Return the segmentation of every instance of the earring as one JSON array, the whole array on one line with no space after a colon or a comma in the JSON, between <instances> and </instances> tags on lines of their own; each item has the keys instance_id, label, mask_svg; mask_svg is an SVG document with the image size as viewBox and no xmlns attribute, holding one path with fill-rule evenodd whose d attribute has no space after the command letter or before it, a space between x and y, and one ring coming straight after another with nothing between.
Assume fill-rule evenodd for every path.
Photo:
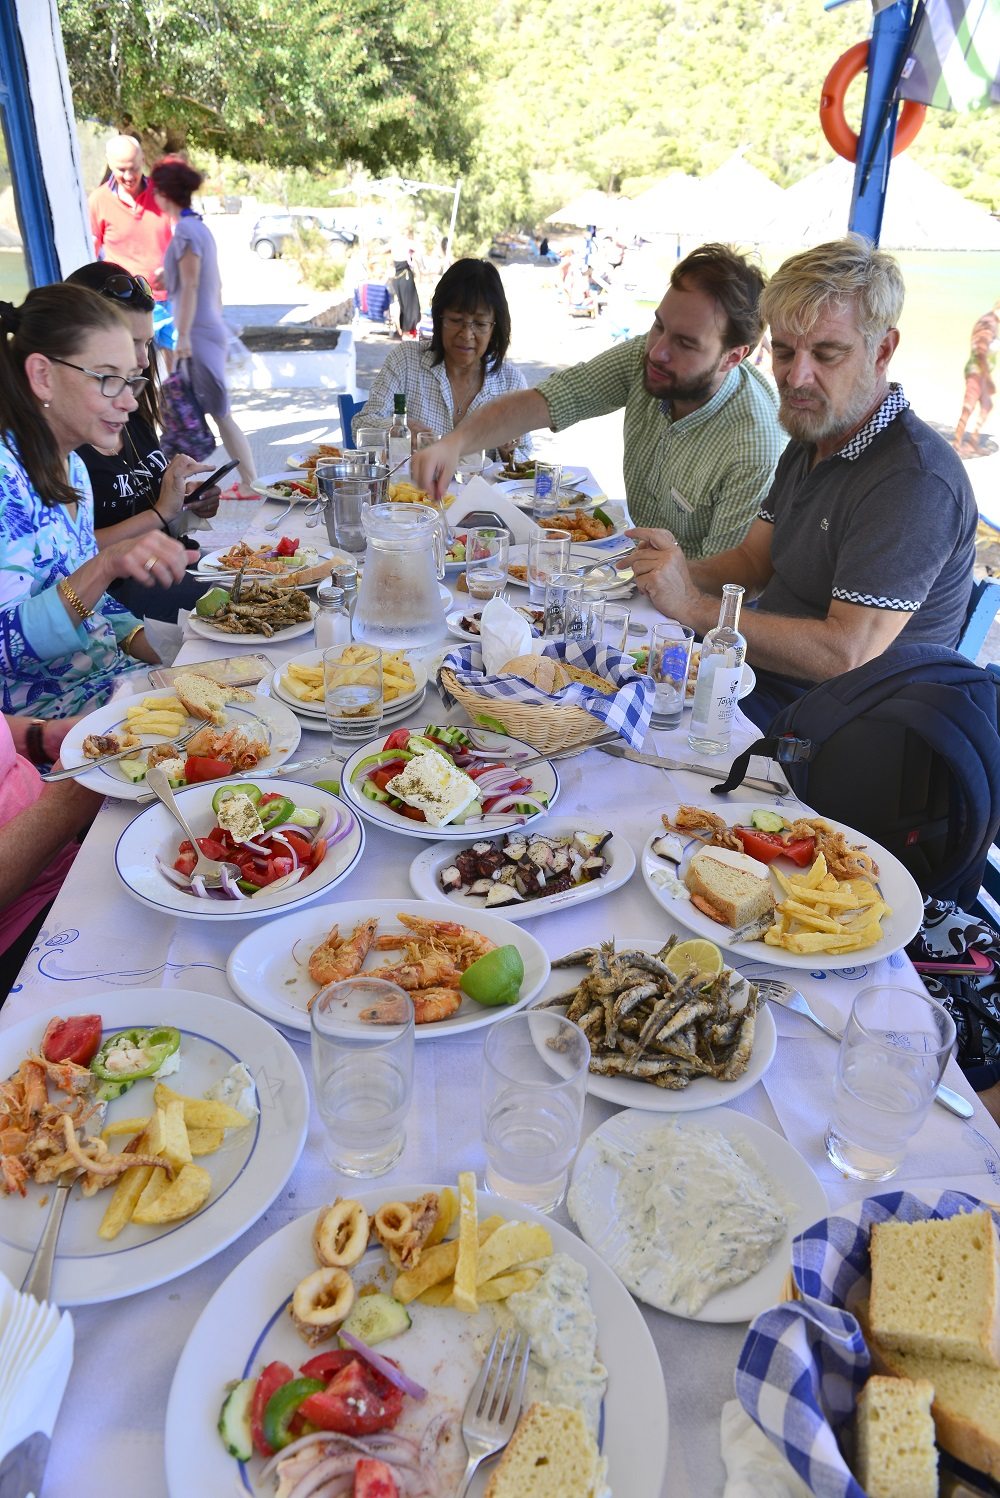
<instances>
[{"instance_id":1,"label":"earring","mask_svg":"<svg viewBox=\"0 0 1000 1498\"><path fill-rule=\"evenodd\" d=\"M51 404L50 402L46 401L41 403L44 409L49 409Z\"/></svg>"}]
</instances>

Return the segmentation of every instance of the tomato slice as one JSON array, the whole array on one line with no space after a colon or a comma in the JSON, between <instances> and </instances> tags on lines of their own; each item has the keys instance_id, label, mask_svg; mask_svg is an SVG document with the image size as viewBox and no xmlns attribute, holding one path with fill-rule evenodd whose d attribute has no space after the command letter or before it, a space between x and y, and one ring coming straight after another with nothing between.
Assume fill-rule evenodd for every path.
<instances>
[{"instance_id":1,"label":"tomato slice","mask_svg":"<svg viewBox=\"0 0 1000 1498\"><path fill-rule=\"evenodd\" d=\"M100 1047L102 1032L102 1020L100 1015L90 1014L70 1017L66 1019L53 1018L46 1027L41 1046L41 1055L53 1064L68 1061L83 1067L87 1067Z\"/></svg>"},{"instance_id":2,"label":"tomato slice","mask_svg":"<svg viewBox=\"0 0 1000 1498\"><path fill-rule=\"evenodd\" d=\"M276 556L285 557L294 556L298 548L298 538L287 537L283 536L275 549Z\"/></svg>"},{"instance_id":3,"label":"tomato slice","mask_svg":"<svg viewBox=\"0 0 1000 1498\"><path fill-rule=\"evenodd\" d=\"M321 838L313 842L310 863L310 871L316 868L322 863L325 858L327 850L327 839Z\"/></svg>"},{"instance_id":4,"label":"tomato slice","mask_svg":"<svg viewBox=\"0 0 1000 1498\"><path fill-rule=\"evenodd\" d=\"M233 767L231 762L224 759L205 756L188 756L185 762L185 779L190 784L198 783L224 777L233 773Z\"/></svg>"},{"instance_id":5,"label":"tomato slice","mask_svg":"<svg viewBox=\"0 0 1000 1498\"><path fill-rule=\"evenodd\" d=\"M382 752L405 749L407 745L412 730L405 728L400 728L391 732L385 740L382 747Z\"/></svg>"},{"instance_id":6,"label":"tomato slice","mask_svg":"<svg viewBox=\"0 0 1000 1498\"><path fill-rule=\"evenodd\" d=\"M265 1366L258 1378L254 1391L251 1407L251 1433L254 1447L261 1456L268 1458L275 1453L264 1437L263 1428L263 1417L265 1408L269 1400L276 1390L292 1380L294 1372L286 1363L275 1361Z\"/></svg>"},{"instance_id":7,"label":"tomato slice","mask_svg":"<svg viewBox=\"0 0 1000 1498\"><path fill-rule=\"evenodd\" d=\"M405 803L397 809L400 814L409 819L421 822L426 822L425 814L420 810Z\"/></svg>"},{"instance_id":8,"label":"tomato slice","mask_svg":"<svg viewBox=\"0 0 1000 1498\"><path fill-rule=\"evenodd\" d=\"M283 829L282 834L293 849L301 862L310 862L312 857L313 845L308 839L292 830Z\"/></svg>"},{"instance_id":9,"label":"tomato slice","mask_svg":"<svg viewBox=\"0 0 1000 1498\"><path fill-rule=\"evenodd\" d=\"M181 853L174 863L173 868L178 872L190 878L196 865L196 858L192 848L190 851Z\"/></svg>"},{"instance_id":10,"label":"tomato slice","mask_svg":"<svg viewBox=\"0 0 1000 1498\"><path fill-rule=\"evenodd\" d=\"M815 853L815 838L796 839L786 842L779 834L765 832L759 829L748 827L734 827L734 832L739 839L745 853L765 863L769 863L780 857L786 857L801 868L812 861Z\"/></svg>"},{"instance_id":11,"label":"tomato slice","mask_svg":"<svg viewBox=\"0 0 1000 1498\"><path fill-rule=\"evenodd\" d=\"M218 862L227 858L227 850L224 844L210 836L198 838L198 845L204 855Z\"/></svg>"},{"instance_id":12,"label":"tomato slice","mask_svg":"<svg viewBox=\"0 0 1000 1498\"><path fill-rule=\"evenodd\" d=\"M398 1498L399 1490L393 1472L381 1459L368 1457L359 1457L356 1462L354 1475L353 1498Z\"/></svg>"},{"instance_id":13,"label":"tomato slice","mask_svg":"<svg viewBox=\"0 0 1000 1498\"><path fill-rule=\"evenodd\" d=\"M356 1357L353 1361L338 1370L325 1390L308 1396L299 1408L303 1418L319 1428L354 1436L371 1434L394 1427L402 1411L403 1399L402 1392L376 1371Z\"/></svg>"},{"instance_id":14,"label":"tomato slice","mask_svg":"<svg viewBox=\"0 0 1000 1498\"><path fill-rule=\"evenodd\" d=\"M285 798L282 792L272 792L262 794L259 799L258 806L264 806L277 800L284 800Z\"/></svg>"},{"instance_id":15,"label":"tomato slice","mask_svg":"<svg viewBox=\"0 0 1000 1498\"><path fill-rule=\"evenodd\" d=\"M357 1354L350 1350L330 1350L317 1355L301 1365L300 1371L303 1376L321 1378L328 1382L344 1367L357 1359Z\"/></svg>"},{"instance_id":16,"label":"tomato slice","mask_svg":"<svg viewBox=\"0 0 1000 1498\"><path fill-rule=\"evenodd\" d=\"M394 778L398 772L399 766L394 766L387 769L379 768L371 771L368 777L379 789L386 790L388 782Z\"/></svg>"}]
</instances>

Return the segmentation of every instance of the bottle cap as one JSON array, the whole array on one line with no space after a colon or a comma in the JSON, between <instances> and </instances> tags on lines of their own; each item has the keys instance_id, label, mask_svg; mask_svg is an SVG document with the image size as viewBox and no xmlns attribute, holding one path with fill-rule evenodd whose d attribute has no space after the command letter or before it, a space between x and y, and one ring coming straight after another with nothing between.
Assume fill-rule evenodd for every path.
<instances>
[{"instance_id":1,"label":"bottle cap","mask_svg":"<svg viewBox=\"0 0 1000 1498\"><path fill-rule=\"evenodd\" d=\"M394 395L394 411L397 415L406 413L406 397L405 392L396 392Z\"/></svg>"},{"instance_id":2,"label":"bottle cap","mask_svg":"<svg viewBox=\"0 0 1000 1498\"><path fill-rule=\"evenodd\" d=\"M316 593L317 601L320 605L343 605L344 599L344 591L343 587L325 584L317 587Z\"/></svg>"}]
</instances>

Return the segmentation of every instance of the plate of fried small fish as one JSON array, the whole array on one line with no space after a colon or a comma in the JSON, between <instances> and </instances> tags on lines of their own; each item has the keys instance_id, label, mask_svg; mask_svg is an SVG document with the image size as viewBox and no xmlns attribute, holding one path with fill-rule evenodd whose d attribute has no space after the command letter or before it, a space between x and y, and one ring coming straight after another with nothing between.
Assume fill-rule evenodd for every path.
<instances>
[{"instance_id":1,"label":"plate of fried small fish","mask_svg":"<svg viewBox=\"0 0 1000 1498\"><path fill-rule=\"evenodd\" d=\"M208 639L217 639L223 636L238 636L243 644L260 644L292 639L311 631L316 607L299 588L274 588L262 583L252 582L243 584L214 615L202 617L193 612L188 616L191 631Z\"/></svg>"}]
</instances>

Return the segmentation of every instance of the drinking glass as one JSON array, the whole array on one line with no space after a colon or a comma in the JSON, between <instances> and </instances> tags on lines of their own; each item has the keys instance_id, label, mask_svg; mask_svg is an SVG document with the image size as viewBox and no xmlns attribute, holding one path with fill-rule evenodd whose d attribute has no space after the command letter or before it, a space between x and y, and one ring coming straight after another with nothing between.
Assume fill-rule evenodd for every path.
<instances>
[{"instance_id":1,"label":"drinking glass","mask_svg":"<svg viewBox=\"0 0 1000 1498\"><path fill-rule=\"evenodd\" d=\"M414 451L418 451L426 448L436 443L442 439L439 433L429 432L419 432L414 435Z\"/></svg>"},{"instance_id":2,"label":"drinking glass","mask_svg":"<svg viewBox=\"0 0 1000 1498\"><path fill-rule=\"evenodd\" d=\"M569 571L570 551L570 533L566 530L550 530L536 531L528 540L527 569L530 602L537 605L544 605L545 585L553 574Z\"/></svg>"},{"instance_id":3,"label":"drinking glass","mask_svg":"<svg viewBox=\"0 0 1000 1498\"><path fill-rule=\"evenodd\" d=\"M655 682L655 694L652 722L655 727L671 728L679 725L685 704L687 684L694 634L693 629L674 620L665 620L653 628L648 659L647 673Z\"/></svg>"},{"instance_id":4,"label":"drinking glass","mask_svg":"<svg viewBox=\"0 0 1000 1498\"><path fill-rule=\"evenodd\" d=\"M383 666L381 648L367 645L369 654L362 662L357 660L358 645L342 644L329 647L323 652L325 712L334 739L365 741L377 733L383 713Z\"/></svg>"},{"instance_id":5,"label":"drinking glass","mask_svg":"<svg viewBox=\"0 0 1000 1498\"><path fill-rule=\"evenodd\" d=\"M474 476L481 475L485 464L485 451L480 451L462 454L455 471L455 481L461 483L466 483Z\"/></svg>"},{"instance_id":6,"label":"drinking glass","mask_svg":"<svg viewBox=\"0 0 1000 1498\"><path fill-rule=\"evenodd\" d=\"M597 643L622 652L625 651L631 612L627 606L605 600L599 600L593 604L593 640Z\"/></svg>"},{"instance_id":7,"label":"drinking glass","mask_svg":"<svg viewBox=\"0 0 1000 1498\"><path fill-rule=\"evenodd\" d=\"M537 459L535 469L532 514L536 520L554 518L561 507L562 464Z\"/></svg>"},{"instance_id":8,"label":"drinking glass","mask_svg":"<svg viewBox=\"0 0 1000 1498\"><path fill-rule=\"evenodd\" d=\"M585 1034L576 1024L547 1010L519 1012L490 1026L484 1046L481 1091L481 1117L487 1163L485 1183L489 1191L544 1212L552 1211L565 1196L569 1170L579 1144L591 1048Z\"/></svg>"},{"instance_id":9,"label":"drinking glass","mask_svg":"<svg viewBox=\"0 0 1000 1498\"><path fill-rule=\"evenodd\" d=\"M466 580L470 596L476 600L487 601L502 591L507 584L510 538L508 532L489 527L472 527L467 530L465 543L466 557Z\"/></svg>"},{"instance_id":10,"label":"drinking glass","mask_svg":"<svg viewBox=\"0 0 1000 1498\"><path fill-rule=\"evenodd\" d=\"M956 1027L948 1011L924 991L880 985L859 991L842 1038L834 1083L832 1117L825 1134L826 1155L844 1175L863 1180L886 1180L899 1170L909 1142L925 1120L956 1040Z\"/></svg>"},{"instance_id":11,"label":"drinking glass","mask_svg":"<svg viewBox=\"0 0 1000 1498\"><path fill-rule=\"evenodd\" d=\"M381 1175L397 1161L405 1143L405 1122L411 1102L413 1077L414 1013L412 1001L406 992L388 981L360 976L327 985L316 997L310 1011L311 1054L316 1104L326 1132L325 1154L331 1165L344 1174L357 1177Z\"/></svg>"},{"instance_id":12,"label":"drinking glass","mask_svg":"<svg viewBox=\"0 0 1000 1498\"><path fill-rule=\"evenodd\" d=\"M354 440L356 449L366 451L370 463L385 464L387 461L387 424L373 423L358 427Z\"/></svg>"},{"instance_id":13,"label":"drinking glass","mask_svg":"<svg viewBox=\"0 0 1000 1498\"><path fill-rule=\"evenodd\" d=\"M587 638L591 617L589 600L585 600L584 581L577 573L554 573L545 585L544 615L542 626L542 637L579 640Z\"/></svg>"},{"instance_id":14,"label":"drinking glass","mask_svg":"<svg viewBox=\"0 0 1000 1498\"><path fill-rule=\"evenodd\" d=\"M323 512L329 539L334 544L355 556L364 554L367 544L362 522L362 512L372 501L373 484L365 478L336 476L327 467L317 465L318 493L323 504Z\"/></svg>"}]
</instances>

